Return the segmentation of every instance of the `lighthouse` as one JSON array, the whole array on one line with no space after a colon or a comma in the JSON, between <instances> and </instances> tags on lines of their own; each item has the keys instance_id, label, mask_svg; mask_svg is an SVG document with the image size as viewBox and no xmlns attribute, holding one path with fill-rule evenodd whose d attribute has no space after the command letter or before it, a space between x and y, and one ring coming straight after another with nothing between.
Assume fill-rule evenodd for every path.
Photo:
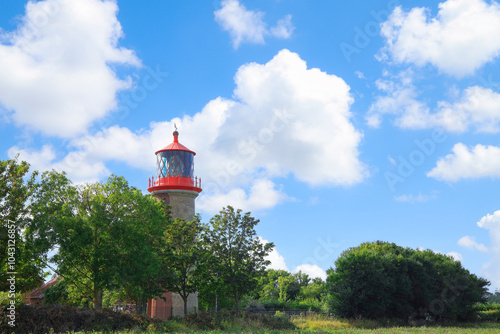
<instances>
[{"instance_id":1,"label":"lighthouse","mask_svg":"<svg viewBox=\"0 0 500 334\"><path fill-rule=\"evenodd\" d=\"M197 154L183 145L179 141L179 133L176 128L173 134L173 142L167 146L155 152L156 160L156 175L150 178L148 190L151 194L160 200L171 206L172 218L179 218L189 221L193 220L195 213L195 199L201 191L201 178L194 176L194 156ZM165 292L162 296L163 298L150 299L148 302L148 316L162 319L166 319L172 316L183 316L183 300L178 294L170 292ZM187 306L190 312L198 308L198 304L197 293L188 296Z\"/></svg>"}]
</instances>

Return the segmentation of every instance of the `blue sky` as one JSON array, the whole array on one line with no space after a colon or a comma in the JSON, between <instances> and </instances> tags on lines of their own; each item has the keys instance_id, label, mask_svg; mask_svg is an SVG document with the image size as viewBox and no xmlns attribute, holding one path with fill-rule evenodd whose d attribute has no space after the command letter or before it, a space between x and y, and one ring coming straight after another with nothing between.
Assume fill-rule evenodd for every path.
<instances>
[{"instance_id":1,"label":"blue sky","mask_svg":"<svg viewBox=\"0 0 500 334\"><path fill-rule=\"evenodd\" d=\"M322 278L342 251L366 241L384 240L415 248L420 247L452 255L471 271L491 280L493 288L500 288L500 141L500 77L498 59L500 52L500 4L478 0L416 1L322 1L276 0L152 1L50 0L29 2L0 0L0 153L3 160L19 154L37 170L64 169L75 183L103 180L112 173L125 176L131 184L146 192L148 178L155 173L154 151L171 143L174 122L180 130L180 142L197 152L195 170L202 179L204 191L197 200L197 210L205 221L227 204L250 211L261 220L257 234L277 245L271 257L274 269L301 270Z\"/></svg>"}]
</instances>

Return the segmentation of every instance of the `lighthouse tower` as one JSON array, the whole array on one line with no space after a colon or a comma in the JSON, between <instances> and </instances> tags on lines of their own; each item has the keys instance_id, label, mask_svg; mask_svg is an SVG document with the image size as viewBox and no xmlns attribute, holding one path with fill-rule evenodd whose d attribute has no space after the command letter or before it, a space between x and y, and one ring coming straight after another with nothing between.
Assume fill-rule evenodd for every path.
<instances>
[{"instance_id":1,"label":"lighthouse tower","mask_svg":"<svg viewBox=\"0 0 500 334\"><path fill-rule=\"evenodd\" d=\"M181 218L188 221L192 220L195 214L195 199L201 191L201 180L194 176L194 156L197 154L178 142L179 134L177 130L173 132L173 143L156 152L157 176L150 179L148 191L161 200L172 206L172 216L175 218Z\"/></svg>"},{"instance_id":2,"label":"lighthouse tower","mask_svg":"<svg viewBox=\"0 0 500 334\"><path fill-rule=\"evenodd\" d=\"M156 175L149 179L149 186L148 191L154 196L160 200L171 206L172 214L172 218L180 218L189 221L193 220L195 213L195 199L201 191L201 178L194 177L194 156L197 154L178 142L179 133L176 129L173 133L173 142L169 145L155 152L157 170ZM148 301L148 316L162 319L166 319L172 316L183 316L183 300L178 294L170 292L165 292L161 298L152 299ZM192 311L198 308L198 304L197 293L188 296L188 311Z\"/></svg>"}]
</instances>

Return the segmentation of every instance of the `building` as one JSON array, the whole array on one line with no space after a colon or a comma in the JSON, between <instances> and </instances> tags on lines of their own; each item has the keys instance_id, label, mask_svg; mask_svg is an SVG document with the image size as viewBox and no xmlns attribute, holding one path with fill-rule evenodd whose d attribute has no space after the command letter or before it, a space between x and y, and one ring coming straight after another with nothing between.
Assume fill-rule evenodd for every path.
<instances>
[{"instance_id":1,"label":"building","mask_svg":"<svg viewBox=\"0 0 500 334\"><path fill-rule=\"evenodd\" d=\"M195 214L195 199L201 191L201 179L194 176L194 156L197 154L178 142L179 133L176 129L173 134L173 142L159 151L155 152L157 169L156 177L152 177L149 181L149 186L148 190L152 195L170 205L172 209L172 217L184 219L188 221L192 220ZM148 316L162 319L166 319L172 316L182 316L184 312L182 299L178 294L170 292L165 292L162 297L166 300L161 298L151 299L148 302ZM198 308L198 303L197 294L193 294L188 297L188 311L192 312Z\"/></svg>"},{"instance_id":2,"label":"building","mask_svg":"<svg viewBox=\"0 0 500 334\"><path fill-rule=\"evenodd\" d=\"M45 297L45 293L48 288L55 285L57 282L61 281L62 277L58 276L53 278L49 281L47 283L43 283L40 287L28 293L23 297L23 301L27 304L32 305L39 305L43 304L43 298Z\"/></svg>"}]
</instances>

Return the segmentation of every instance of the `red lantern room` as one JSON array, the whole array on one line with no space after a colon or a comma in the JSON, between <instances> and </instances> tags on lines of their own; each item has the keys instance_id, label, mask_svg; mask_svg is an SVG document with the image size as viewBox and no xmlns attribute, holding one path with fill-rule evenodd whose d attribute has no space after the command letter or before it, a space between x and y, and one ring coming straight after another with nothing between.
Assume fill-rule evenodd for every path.
<instances>
[{"instance_id":1,"label":"red lantern room","mask_svg":"<svg viewBox=\"0 0 500 334\"><path fill-rule=\"evenodd\" d=\"M156 152L155 151L157 166L157 176L150 178L148 192L155 193L171 190L179 190L192 191L198 193L202 192L201 185L201 178L194 177L194 156L196 153L179 143L178 138L179 134L177 130L173 132L174 141L171 144Z\"/></svg>"}]
</instances>

